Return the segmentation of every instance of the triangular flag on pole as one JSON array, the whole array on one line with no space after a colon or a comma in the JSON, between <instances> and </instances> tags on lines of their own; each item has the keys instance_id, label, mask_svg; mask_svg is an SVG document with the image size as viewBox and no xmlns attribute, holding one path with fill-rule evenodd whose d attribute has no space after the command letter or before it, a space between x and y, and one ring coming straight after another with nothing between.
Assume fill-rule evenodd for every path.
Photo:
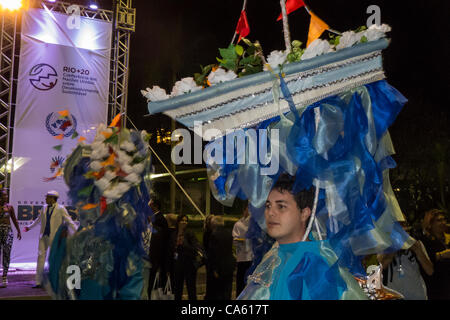
<instances>
[{"instance_id":1,"label":"triangular flag on pole","mask_svg":"<svg viewBox=\"0 0 450 320\"><path fill-rule=\"evenodd\" d=\"M308 36L307 47L315 40L320 37L323 32L328 29L329 29L329 26L312 12L310 11L311 18Z\"/></svg>"},{"instance_id":2,"label":"triangular flag on pole","mask_svg":"<svg viewBox=\"0 0 450 320\"><path fill-rule=\"evenodd\" d=\"M116 115L109 126L110 127L120 127L121 114L120 113Z\"/></svg>"},{"instance_id":3,"label":"triangular flag on pole","mask_svg":"<svg viewBox=\"0 0 450 320\"><path fill-rule=\"evenodd\" d=\"M247 18L245 10L244 9L241 13L239 20L237 24L236 30L236 34L240 34L239 35L238 43L241 39L241 38L245 37L250 33L250 29Z\"/></svg>"},{"instance_id":4,"label":"triangular flag on pole","mask_svg":"<svg viewBox=\"0 0 450 320\"><path fill-rule=\"evenodd\" d=\"M286 12L288 15L292 12L306 5L304 3L302 0L287 0L286 3ZM282 14L280 14L277 20L278 21L282 19Z\"/></svg>"}]
</instances>

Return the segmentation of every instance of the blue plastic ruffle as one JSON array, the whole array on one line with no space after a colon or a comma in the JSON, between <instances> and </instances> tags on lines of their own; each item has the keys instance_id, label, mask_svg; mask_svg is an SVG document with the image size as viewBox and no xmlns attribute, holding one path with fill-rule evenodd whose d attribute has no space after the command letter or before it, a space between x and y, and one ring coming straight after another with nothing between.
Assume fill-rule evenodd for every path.
<instances>
[{"instance_id":1,"label":"blue plastic ruffle","mask_svg":"<svg viewBox=\"0 0 450 320\"><path fill-rule=\"evenodd\" d=\"M296 176L295 192L316 184L320 189L317 215L322 235L326 238L337 255L339 266L348 268L353 274L364 274L361 263L362 258L369 254L394 251L406 247L411 238L403 230L397 222L390 201L396 200L393 194L386 196L390 189L390 182L383 176L396 165L391 156L393 152L389 147L391 142L387 131L401 110L407 99L384 80L371 83L325 99L303 108L297 109L293 104L289 91L281 78L281 90L290 107L290 112L260 123L255 129L268 128L268 142L272 148L270 130L277 129L280 137L278 145L279 156L271 159L279 164L278 170L270 175L261 175L261 168L267 168L270 164L263 166L258 153L258 164L237 164L237 154L233 164L226 164L225 157L221 164L214 164L207 167L212 191L217 200L229 205L236 197L249 200L253 223L258 225L251 225L247 235L254 243L256 261L261 259L261 255L270 245L265 234L264 213L264 203L273 185L281 173L286 172ZM225 138L209 143L209 147L226 142ZM258 132L258 152L263 136ZM321 119L316 126L316 119L319 115Z\"/></svg>"}]
</instances>

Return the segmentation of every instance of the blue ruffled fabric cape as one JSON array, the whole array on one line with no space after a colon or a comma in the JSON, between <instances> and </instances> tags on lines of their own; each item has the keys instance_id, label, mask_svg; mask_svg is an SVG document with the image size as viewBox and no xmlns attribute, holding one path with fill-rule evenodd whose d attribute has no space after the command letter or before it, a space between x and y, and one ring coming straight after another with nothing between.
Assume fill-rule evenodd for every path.
<instances>
[{"instance_id":1,"label":"blue ruffled fabric cape","mask_svg":"<svg viewBox=\"0 0 450 320\"><path fill-rule=\"evenodd\" d=\"M406 102L406 98L384 80L371 83L322 100L306 107L297 109L294 104L282 77L279 86L292 111L260 123L255 129L279 130L278 158L272 154L272 161L278 161L279 169L272 175L261 175L261 168L268 168L259 157L259 164L238 164L237 160L240 155L236 153L234 164L218 164L208 165L208 171L212 192L220 202L230 204L235 198L248 199L252 216L247 238L252 239L255 256L254 264L248 273L252 273L274 241L265 233L264 205L271 188L281 173L286 172L296 177L295 192L314 185L320 188L316 218L319 223L321 236L327 240L338 258L337 264L357 276L366 275L361 263L364 255L393 252L412 245L411 239L398 222L401 213L390 185L388 171L396 165L391 156L394 152L388 130ZM226 144L226 137L209 143L209 148L214 148L214 144ZM258 151L265 140L259 134ZM273 147L270 133L266 133L269 144ZM318 240L317 229L312 234ZM316 126L316 116L320 119Z\"/></svg>"}]
</instances>

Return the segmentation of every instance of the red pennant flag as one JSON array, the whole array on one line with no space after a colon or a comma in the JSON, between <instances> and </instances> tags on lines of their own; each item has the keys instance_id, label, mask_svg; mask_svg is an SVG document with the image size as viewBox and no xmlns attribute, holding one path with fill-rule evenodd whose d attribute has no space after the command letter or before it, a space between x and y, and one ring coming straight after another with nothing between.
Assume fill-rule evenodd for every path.
<instances>
[{"instance_id":1,"label":"red pennant flag","mask_svg":"<svg viewBox=\"0 0 450 320\"><path fill-rule=\"evenodd\" d=\"M292 12L306 5L304 3L302 0L287 0L286 3L286 11L288 15ZM277 20L278 21L282 19L282 15L281 13Z\"/></svg>"},{"instance_id":2,"label":"red pennant flag","mask_svg":"<svg viewBox=\"0 0 450 320\"><path fill-rule=\"evenodd\" d=\"M241 13L239 20L237 24L236 30L236 34L240 34L239 35L238 43L241 39L241 38L245 37L250 33L250 29L247 18L245 10L244 9Z\"/></svg>"},{"instance_id":3,"label":"red pennant flag","mask_svg":"<svg viewBox=\"0 0 450 320\"><path fill-rule=\"evenodd\" d=\"M106 198L103 196L101 196L100 201L100 215L102 215L106 209L107 207Z\"/></svg>"}]
</instances>

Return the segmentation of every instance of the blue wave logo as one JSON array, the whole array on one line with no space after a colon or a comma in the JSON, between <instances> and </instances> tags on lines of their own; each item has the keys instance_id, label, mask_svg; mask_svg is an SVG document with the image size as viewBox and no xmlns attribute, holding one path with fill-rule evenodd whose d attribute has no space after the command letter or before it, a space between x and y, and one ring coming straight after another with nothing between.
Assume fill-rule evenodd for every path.
<instances>
[{"instance_id":1,"label":"blue wave logo","mask_svg":"<svg viewBox=\"0 0 450 320\"><path fill-rule=\"evenodd\" d=\"M55 69L51 66L45 63L41 63L33 67L30 71L29 75L31 84L37 89L43 91L47 91L55 87L57 83L58 79L57 80L58 75Z\"/></svg>"}]
</instances>

